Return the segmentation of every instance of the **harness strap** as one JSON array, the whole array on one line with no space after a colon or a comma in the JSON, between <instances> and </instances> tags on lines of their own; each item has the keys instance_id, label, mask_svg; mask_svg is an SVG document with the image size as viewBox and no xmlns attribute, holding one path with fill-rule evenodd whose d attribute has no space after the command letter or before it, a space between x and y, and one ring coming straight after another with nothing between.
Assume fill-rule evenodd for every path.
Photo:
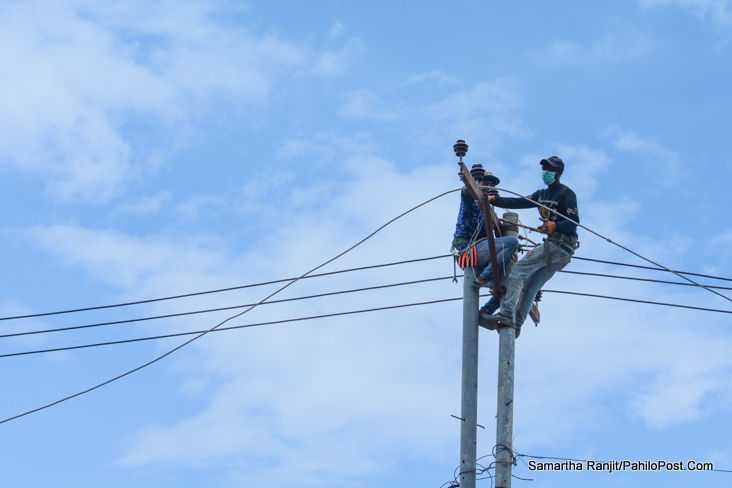
<instances>
[{"instance_id":1,"label":"harness strap","mask_svg":"<svg viewBox=\"0 0 732 488\"><path fill-rule=\"evenodd\" d=\"M551 261L551 251L550 244L548 240L544 240L544 254L547 271L550 273L552 272Z\"/></svg>"}]
</instances>

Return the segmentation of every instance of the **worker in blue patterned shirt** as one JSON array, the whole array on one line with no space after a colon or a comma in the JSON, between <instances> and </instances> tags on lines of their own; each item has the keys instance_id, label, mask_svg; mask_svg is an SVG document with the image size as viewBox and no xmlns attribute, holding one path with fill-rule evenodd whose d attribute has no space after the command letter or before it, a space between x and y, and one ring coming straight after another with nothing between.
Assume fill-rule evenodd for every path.
<instances>
[{"instance_id":1,"label":"worker in blue patterned shirt","mask_svg":"<svg viewBox=\"0 0 732 488\"><path fill-rule=\"evenodd\" d=\"M473 245L476 260L468 265L483 269L473 285L477 286L492 285L492 272L484 217L477 203L468 192L467 188L463 188L461 195L461 204L452 245L453 254L471 253ZM502 227L493 224L493 230L495 235L496 255L501 278L505 280L505 265L519 249L518 239L510 236L502 237ZM489 189L500 183L499 179L492 174L485 171L482 165L476 163L471 170L471 174L478 183L481 190L491 195L496 195L498 191ZM484 310L491 314L497 307L498 303L494 299L494 303L485 304Z\"/></svg>"}]
</instances>

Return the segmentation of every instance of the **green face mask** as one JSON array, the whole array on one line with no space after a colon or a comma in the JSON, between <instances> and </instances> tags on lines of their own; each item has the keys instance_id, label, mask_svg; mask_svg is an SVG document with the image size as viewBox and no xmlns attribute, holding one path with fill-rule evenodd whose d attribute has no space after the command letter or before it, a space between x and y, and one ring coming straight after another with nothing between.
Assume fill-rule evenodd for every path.
<instances>
[{"instance_id":1,"label":"green face mask","mask_svg":"<svg viewBox=\"0 0 732 488\"><path fill-rule=\"evenodd\" d=\"M542 170L542 179L545 184L549 185L553 184L556 180L556 173L555 173L551 171L544 170L543 172Z\"/></svg>"}]
</instances>

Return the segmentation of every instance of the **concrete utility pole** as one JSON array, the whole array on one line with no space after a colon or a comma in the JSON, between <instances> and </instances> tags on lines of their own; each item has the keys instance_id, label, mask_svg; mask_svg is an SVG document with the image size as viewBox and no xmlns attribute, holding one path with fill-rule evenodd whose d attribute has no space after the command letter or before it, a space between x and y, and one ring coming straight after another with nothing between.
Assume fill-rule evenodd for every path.
<instances>
[{"instance_id":1,"label":"concrete utility pole","mask_svg":"<svg viewBox=\"0 0 732 488\"><path fill-rule=\"evenodd\" d=\"M463 332L462 357L461 421L459 482L461 488L475 488L476 484L477 419L477 402L478 348L479 328L478 323L479 315L479 289L470 285L475 280L475 269L467 266L464 270L463 287Z\"/></svg>"},{"instance_id":2,"label":"concrete utility pole","mask_svg":"<svg viewBox=\"0 0 732 488\"><path fill-rule=\"evenodd\" d=\"M513 453L512 447L513 427L514 364L515 356L515 329L511 327L503 327L499 329L499 343L498 385L497 406L496 450L495 488L510 488L512 477ZM504 220L514 223L518 223L518 214L506 211L503 216ZM509 228L504 231L504 235L518 237L518 231Z\"/></svg>"}]
</instances>

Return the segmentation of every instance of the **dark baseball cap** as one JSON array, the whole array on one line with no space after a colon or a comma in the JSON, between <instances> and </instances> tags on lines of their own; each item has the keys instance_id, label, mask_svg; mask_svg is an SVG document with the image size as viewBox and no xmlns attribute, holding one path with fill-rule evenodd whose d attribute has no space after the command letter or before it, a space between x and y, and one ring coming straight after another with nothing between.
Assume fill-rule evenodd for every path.
<instances>
[{"instance_id":1,"label":"dark baseball cap","mask_svg":"<svg viewBox=\"0 0 732 488\"><path fill-rule=\"evenodd\" d=\"M564 162L558 156L553 156L546 159L542 159L539 164L543 167L548 166L557 170L557 172L563 172L564 168Z\"/></svg>"}]
</instances>

